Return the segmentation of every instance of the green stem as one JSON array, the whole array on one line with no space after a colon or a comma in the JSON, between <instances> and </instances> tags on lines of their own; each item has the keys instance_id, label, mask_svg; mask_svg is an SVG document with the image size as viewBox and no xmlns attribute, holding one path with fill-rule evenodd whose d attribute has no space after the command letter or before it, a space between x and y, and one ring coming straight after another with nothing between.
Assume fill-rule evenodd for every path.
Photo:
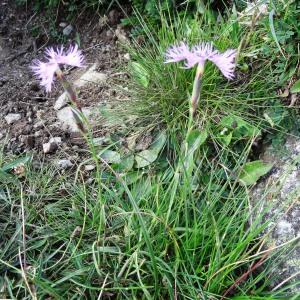
<instances>
[{"instance_id":1,"label":"green stem","mask_svg":"<svg viewBox=\"0 0 300 300\"><path fill-rule=\"evenodd\" d=\"M86 133L86 130L83 124L82 119L83 118L84 120L84 115L83 115L81 106L77 98L77 94L72 86L67 80L62 72L60 68L57 68L56 73L57 77L60 81L62 83L63 87L69 98L72 103L76 108L77 109L72 108L72 112L77 125L79 129L82 133Z\"/></svg>"},{"instance_id":2,"label":"green stem","mask_svg":"<svg viewBox=\"0 0 300 300\"><path fill-rule=\"evenodd\" d=\"M198 64L196 73L193 86L193 90L191 98L191 104L190 117L193 119L195 116L200 98L201 86L202 86L201 81L204 70L204 62Z\"/></svg>"}]
</instances>

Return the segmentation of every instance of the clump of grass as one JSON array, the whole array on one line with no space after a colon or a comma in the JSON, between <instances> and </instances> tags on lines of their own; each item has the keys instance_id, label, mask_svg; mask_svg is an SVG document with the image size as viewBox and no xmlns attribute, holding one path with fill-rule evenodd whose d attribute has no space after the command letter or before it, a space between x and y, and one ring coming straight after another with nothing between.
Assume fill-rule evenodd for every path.
<instances>
[{"instance_id":1,"label":"clump of grass","mask_svg":"<svg viewBox=\"0 0 300 300\"><path fill-rule=\"evenodd\" d=\"M273 300L287 295L286 287L274 294L267 290L272 277L272 270L280 261L272 257L283 253L287 248L263 249L264 240L261 235L267 227L269 221L262 221L263 215L254 216L250 208L248 187L240 184L239 177L241 167L247 160L254 137L258 134L256 129L265 126L257 113L266 109L265 101L274 88L266 84L264 67L259 69L263 62L257 59L254 71L243 78L237 71L237 82L227 83L212 65L208 65L205 74L202 94L195 126L203 130L193 131L194 137L187 136L188 96L194 77L193 72L186 72L175 66L163 64L163 53L168 46L178 40L186 39L192 44L200 40L213 41L218 49L237 48L244 29L236 22L221 20L219 24L207 11L199 20L179 19L173 23L165 22L163 28L155 35L143 24L149 40L130 49L134 63L132 67L136 81L132 86L132 100L127 103L122 102L124 117L134 113L137 117L134 122L136 126L152 128L162 126L166 127L170 143L167 158L173 158L162 166L158 165L120 174L102 158L97 158L97 151L90 140L92 156L98 168L86 181L86 174L79 168L75 179L46 166L37 171L29 167L24 178L3 183L0 189L0 298L41 299L50 297L60 299L216 299L256 299ZM219 136L225 126L232 136L234 143L227 138L225 143ZM207 132L205 139L210 136L209 142L193 147L202 132ZM257 44L242 50L240 61L258 47ZM240 139L245 139L246 143L239 144ZM216 149L212 154L211 143Z\"/></svg>"},{"instance_id":2,"label":"clump of grass","mask_svg":"<svg viewBox=\"0 0 300 300\"><path fill-rule=\"evenodd\" d=\"M218 161L210 163L203 152L203 160L190 172L185 172L186 164L179 162L176 168L170 168L153 176L142 176L134 182L127 176L122 177L107 167L100 172L93 174L94 182L88 184L82 179L72 183L69 176L59 174L54 168L42 167L39 171L28 169L25 177L21 182L17 180L6 185L1 189L0 207L1 211L0 226L1 298L41 299L48 297L70 299L98 298L131 299L218 299L230 289L235 295L267 295L267 288L270 277L266 262L278 252L264 250L259 235L269 224L261 221L262 216L258 216L249 224L250 214L247 190L231 177L224 180ZM264 268L257 273L250 271L259 260L265 263ZM239 167L231 169L235 175L239 172ZM203 174L203 170L209 167L211 172ZM240 278L248 272L247 276L239 283ZM226 150L219 155L226 158ZM200 180L205 174L205 184ZM261 299L271 299L267 296Z\"/></svg>"},{"instance_id":3,"label":"clump of grass","mask_svg":"<svg viewBox=\"0 0 300 300\"><path fill-rule=\"evenodd\" d=\"M118 109L118 114L122 117L122 121L129 116L136 116L135 128L163 126L172 131L179 127L186 127L189 108L189 101L195 75L195 70L184 70L177 64L164 64L166 48L180 41L184 41L188 44L193 45L199 42L212 42L216 48L222 51L230 48L238 49L243 39L248 41L241 50L237 61L236 76L233 81L227 81L212 63L206 64L202 85L201 97L196 118L196 125L202 128L211 127L216 128L224 116L242 117L242 119L250 124L260 128L270 128L270 124L262 117L269 109L273 109L277 98L271 71L273 61L260 54L264 36L253 31L249 32L249 28L241 24L236 16L228 11L223 17L214 15L208 8L203 13L194 18L181 16L172 21L165 14L161 14L161 20L162 26L160 30L154 29L139 16L141 25L145 34L143 41L137 39L127 48L131 56L132 61L129 65L129 72L131 76L129 83L130 99L121 103ZM278 101L276 106L283 107ZM116 114L115 110L112 114Z\"/></svg>"}]
</instances>

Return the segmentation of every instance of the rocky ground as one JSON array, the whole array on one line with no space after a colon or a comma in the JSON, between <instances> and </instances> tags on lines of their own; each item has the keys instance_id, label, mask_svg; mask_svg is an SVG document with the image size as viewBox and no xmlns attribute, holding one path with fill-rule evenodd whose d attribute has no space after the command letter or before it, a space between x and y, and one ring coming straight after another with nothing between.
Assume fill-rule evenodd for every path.
<instances>
[{"instance_id":1,"label":"rocky ground","mask_svg":"<svg viewBox=\"0 0 300 300\"><path fill-rule=\"evenodd\" d=\"M29 151L50 156L63 152L74 156L82 146L82 141L75 127L61 86L57 83L51 93L47 94L39 85L29 68L33 59L38 58L42 59L45 48L49 46L54 46L58 44L49 35L49 25L44 18L35 14L32 10L16 7L9 1L0 1L0 140L0 144L4 145L4 150L8 153L18 154ZM68 23L62 16L56 16L57 34L68 45L78 41L86 59L86 68L82 69L71 68L65 70L66 77L74 83L78 92L80 101L86 114L92 121L95 137L104 136L106 131L101 125L101 115L99 111L99 106L116 101L122 97L122 89L124 88L120 82L124 82L126 75L122 70L129 58L119 45L127 40L125 30L119 25L121 14L116 10L111 10L107 16L92 17L87 25L86 18L79 19L72 23ZM115 89L114 84L117 80L119 88Z\"/></svg>"},{"instance_id":2,"label":"rocky ground","mask_svg":"<svg viewBox=\"0 0 300 300\"><path fill-rule=\"evenodd\" d=\"M268 225L264 233L271 232L265 238L264 249L268 251L268 255L272 255L275 248L282 248L285 252L285 256L282 257L278 256L273 258L273 262L279 262L274 265L271 276L272 290L277 291L288 283L293 285L289 288L289 292L295 294L300 292L300 259L299 261L300 249L299 245L300 229L299 219L300 217L300 206L299 202L300 192L300 168L299 164L300 160L300 141L299 137L289 135L284 145L274 147L271 145L267 147L261 157L264 162L273 164L273 168L269 175L259 182L254 188L251 193L254 215L258 216L262 216L263 223L269 221Z\"/></svg>"}]
</instances>

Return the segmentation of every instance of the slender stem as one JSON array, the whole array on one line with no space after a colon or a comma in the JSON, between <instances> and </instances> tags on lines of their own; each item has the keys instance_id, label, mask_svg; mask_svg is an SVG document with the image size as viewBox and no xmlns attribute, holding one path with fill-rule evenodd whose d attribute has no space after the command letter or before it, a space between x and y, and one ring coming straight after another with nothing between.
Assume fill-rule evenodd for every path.
<instances>
[{"instance_id":1,"label":"slender stem","mask_svg":"<svg viewBox=\"0 0 300 300\"><path fill-rule=\"evenodd\" d=\"M57 68L56 73L57 77L60 81L62 83L63 87L69 98L76 108L77 109L72 108L72 112L77 125L79 129L82 133L86 133L86 130L83 124L82 119L84 117L81 106L78 100L77 95L74 89L70 83L68 82L60 68Z\"/></svg>"},{"instance_id":2,"label":"slender stem","mask_svg":"<svg viewBox=\"0 0 300 300\"><path fill-rule=\"evenodd\" d=\"M198 64L195 77L193 86L193 90L191 98L191 117L194 118L197 110L198 104L200 99L200 95L202 83L201 81L204 70L204 61L202 64L202 62Z\"/></svg>"}]
</instances>

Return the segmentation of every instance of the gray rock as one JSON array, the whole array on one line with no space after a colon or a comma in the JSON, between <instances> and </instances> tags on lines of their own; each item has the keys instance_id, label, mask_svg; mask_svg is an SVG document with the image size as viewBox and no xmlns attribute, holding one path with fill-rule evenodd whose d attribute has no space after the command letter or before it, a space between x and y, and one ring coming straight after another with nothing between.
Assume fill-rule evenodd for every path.
<instances>
[{"instance_id":1,"label":"gray rock","mask_svg":"<svg viewBox=\"0 0 300 300\"><path fill-rule=\"evenodd\" d=\"M63 35L67 36L70 35L73 30L73 26L70 24L64 28L63 31Z\"/></svg>"},{"instance_id":2,"label":"gray rock","mask_svg":"<svg viewBox=\"0 0 300 300\"><path fill-rule=\"evenodd\" d=\"M60 25L59 26L63 28L67 26L67 23L66 22L62 22L58 24Z\"/></svg>"},{"instance_id":3,"label":"gray rock","mask_svg":"<svg viewBox=\"0 0 300 300\"><path fill-rule=\"evenodd\" d=\"M62 159L57 161L57 166L61 169L65 169L70 168L74 165L73 164L70 160L66 159Z\"/></svg>"},{"instance_id":4,"label":"gray rock","mask_svg":"<svg viewBox=\"0 0 300 300\"><path fill-rule=\"evenodd\" d=\"M4 118L9 125L12 124L21 119L21 114L17 113L11 113L7 114Z\"/></svg>"},{"instance_id":5,"label":"gray rock","mask_svg":"<svg viewBox=\"0 0 300 300\"><path fill-rule=\"evenodd\" d=\"M33 126L35 129L39 129L43 127L44 124L43 121L40 121L36 122Z\"/></svg>"},{"instance_id":6,"label":"gray rock","mask_svg":"<svg viewBox=\"0 0 300 300\"><path fill-rule=\"evenodd\" d=\"M80 130L79 130L71 107L64 107L64 108L58 111L57 113L57 117L65 129L66 130L68 130L72 132L80 132ZM98 108L91 107L93 108L82 108L82 111L85 116L89 121L92 124L96 124L98 119L99 119L100 113L97 109Z\"/></svg>"},{"instance_id":7,"label":"gray rock","mask_svg":"<svg viewBox=\"0 0 300 300\"><path fill-rule=\"evenodd\" d=\"M47 142L49 143L45 143L41 146L43 147L43 152L46 154L52 153L56 151L58 147L58 145L56 143L52 142Z\"/></svg>"},{"instance_id":8,"label":"gray rock","mask_svg":"<svg viewBox=\"0 0 300 300\"><path fill-rule=\"evenodd\" d=\"M271 288L275 291L289 284L296 284L288 290L291 294L300 293L300 203L299 199L300 195L300 138L288 137L285 144L278 149L269 146L265 151L261 157L264 162L273 163L273 168L268 176L256 185L251 192L251 201L253 208L253 220L260 215L262 222L269 222L267 227L264 233L269 232L265 241L265 249L270 249L275 246L279 246L292 241L289 245L286 252L280 257L276 257L276 262L272 263L273 267L271 283Z\"/></svg>"},{"instance_id":9,"label":"gray rock","mask_svg":"<svg viewBox=\"0 0 300 300\"><path fill-rule=\"evenodd\" d=\"M74 87L78 89L81 88L90 83L95 84L102 84L107 80L107 76L106 74L95 71L97 66L97 64L95 64L89 68L82 76L73 83ZM63 92L57 99L54 105L54 110L59 110L66 106L70 101L66 92Z\"/></svg>"},{"instance_id":10,"label":"gray rock","mask_svg":"<svg viewBox=\"0 0 300 300\"><path fill-rule=\"evenodd\" d=\"M57 110L59 110L64 107L69 103L69 99L66 92L64 92L64 93L60 95L58 99L56 101L54 105L54 109Z\"/></svg>"},{"instance_id":11,"label":"gray rock","mask_svg":"<svg viewBox=\"0 0 300 300\"><path fill-rule=\"evenodd\" d=\"M91 171L95 169L95 165L85 165L85 171Z\"/></svg>"},{"instance_id":12,"label":"gray rock","mask_svg":"<svg viewBox=\"0 0 300 300\"><path fill-rule=\"evenodd\" d=\"M75 82L75 86L80 87L82 87L89 83L97 84L101 84L105 82L107 78L107 75L103 73L98 72L93 70L93 67L88 70Z\"/></svg>"},{"instance_id":13,"label":"gray rock","mask_svg":"<svg viewBox=\"0 0 300 300\"><path fill-rule=\"evenodd\" d=\"M52 137L49 141L49 143L57 143L55 144L60 145L62 142L62 138L60 137Z\"/></svg>"},{"instance_id":14,"label":"gray rock","mask_svg":"<svg viewBox=\"0 0 300 300\"><path fill-rule=\"evenodd\" d=\"M79 130L71 107L64 107L64 108L58 111L57 113L57 117L62 124L65 130L69 130L72 132L79 132Z\"/></svg>"}]
</instances>

